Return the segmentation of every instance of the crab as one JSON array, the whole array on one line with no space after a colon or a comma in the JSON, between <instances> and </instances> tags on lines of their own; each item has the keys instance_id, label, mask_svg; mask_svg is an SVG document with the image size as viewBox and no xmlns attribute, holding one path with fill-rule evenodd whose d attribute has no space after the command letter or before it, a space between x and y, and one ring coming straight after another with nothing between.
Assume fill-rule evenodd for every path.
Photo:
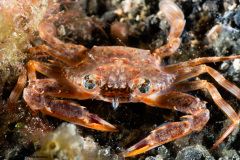
<instances>
[{"instance_id":1,"label":"crab","mask_svg":"<svg viewBox=\"0 0 240 160\"><path fill-rule=\"evenodd\" d=\"M184 28L185 23L184 16L180 8L172 2L168 1L163 1L159 4L162 12L171 26L167 44L161 47L156 49L151 53L147 50L122 46L95 46L90 50L81 45L70 44L66 44L55 37L55 28L50 22L42 22L39 27L39 33L42 39L51 44L51 47L44 45L37 46L30 49L30 53L45 52L61 61L51 61L49 63L31 60L27 63L25 68L20 75L17 84L10 95L8 103L15 103L23 90L23 98L33 111L38 110L45 114L92 129L111 132L118 131L116 127L93 114L88 112L85 107L65 99L76 99L80 100L91 99L101 100L112 103L115 110L120 103L144 103L150 106L171 109L188 114L182 117L182 121L170 123L162 126L154 130L147 137L131 147L125 150L121 155L124 157L130 157L144 152L158 146L189 134L194 131L201 131L209 119L209 111L206 106L206 102L199 99L184 92L206 88L207 89L215 103L228 117L233 122L216 142L211 149L213 149L221 143L237 126L239 122L239 116L227 102L223 99L214 85L205 80L187 81L183 81L204 73L210 74L219 84L240 99L240 89L227 80L218 72L212 68L203 64L204 63L217 62L239 58L240 56L216 57L207 57L199 58L176 64L164 66L160 63L163 57L171 55L179 48L181 41L180 36ZM39 72L49 78L38 79L36 73ZM28 76L28 84L25 88L27 81Z\"/></svg>"}]
</instances>

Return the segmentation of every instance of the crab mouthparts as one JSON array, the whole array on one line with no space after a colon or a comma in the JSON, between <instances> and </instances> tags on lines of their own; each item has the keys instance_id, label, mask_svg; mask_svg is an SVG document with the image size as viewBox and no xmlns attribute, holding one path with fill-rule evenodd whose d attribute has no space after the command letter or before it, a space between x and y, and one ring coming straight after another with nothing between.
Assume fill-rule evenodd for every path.
<instances>
[{"instance_id":1,"label":"crab mouthparts","mask_svg":"<svg viewBox=\"0 0 240 160\"><path fill-rule=\"evenodd\" d=\"M131 93L134 91L127 85L125 85L125 88L117 87L119 86L115 87L109 86L109 85L107 82L106 84L102 85L101 89L100 94L103 98L104 99L109 102L112 102L113 109L116 110L118 108L119 104L119 103L126 102L131 97Z\"/></svg>"}]
</instances>

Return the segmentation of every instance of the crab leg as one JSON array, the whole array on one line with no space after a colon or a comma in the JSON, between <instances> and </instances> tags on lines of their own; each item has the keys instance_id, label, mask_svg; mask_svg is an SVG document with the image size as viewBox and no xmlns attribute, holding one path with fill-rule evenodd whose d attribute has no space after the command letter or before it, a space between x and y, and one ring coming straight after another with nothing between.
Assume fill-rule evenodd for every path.
<instances>
[{"instance_id":1,"label":"crab leg","mask_svg":"<svg viewBox=\"0 0 240 160\"><path fill-rule=\"evenodd\" d=\"M57 80L65 83L71 86L71 85L65 78L64 80L64 76L59 76L62 75L62 67L53 63L47 63L35 61L32 60L27 63L28 73L29 82L30 81L36 80L36 71L37 71L46 76L53 78Z\"/></svg>"},{"instance_id":2,"label":"crab leg","mask_svg":"<svg viewBox=\"0 0 240 160\"><path fill-rule=\"evenodd\" d=\"M228 60L240 59L240 55L236 56L232 56L222 57L208 57L198 58L184 62L180 63L167 66L163 68L163 70L169 73L172 73L185 68L188 67L192 67L200 64L207 63L219 62L223 61Z\"/></svg>"},{"instance_id":3,"label":"crab leg","mask_svg":"<svg viewBox=\"0 0 240 160\"><path fill-rule=\"evenodd\" d=\"M33 64L34 64L35 61L30 61L26 66L26 68L20 73L17 84L16 85L10 95L8 101L8 105L11 104L16 103L24 88L27 82L27 76L28 76L30 80L35 80L36 78L35 68Z\"/></svg>"},{"instance_id":4,"label":"crab leg","mask_svg":"<svg viewBox=\"0 0 240 160\"><path fill-rule=\"evenodd\" d=\"M181 34L185 25L184 15L183 14L181 10L177 5L172 2L168 1L161 1L159 5L161 10L167 19L167 20L170 24L171 25L170 34L168 38L168 43L165 45L161 47L156 49L153 53L153 54L157 54L160 57L168 56L172 54L179 48L181 40L179 37Z\"/></svg>"},{"instance_id":5,"label":"crab leg","mask_svg":"<svg viewBox=\"0 0 240 160\"><path fill-rule=\"evenodd\" d=\"M41 68L36 65L39 64L39 66L42 66L42 71L39 69L39 72L45 74L43 73L47 71L46 66L43 69L44 63L33 61L29 61L23 70L20 74L18 80L18 81L10 95L7 104L7 106L11 106L12 104L16 103L20 95L21 95L24 88L27 82L27 75L30 81L36 80L36 71L35 73L36 68L37 68ZM52 71L51 73L48 73L49 75L54 76L54 72L55 74L56 72L55 77L59 77L59 68L55 69L55 72L53 69L55 67L52 67ZM51 68L49 64L49 67L47 68Z\"/></svg>"},{"instance_id":6,"label":"crab leg","mask_svg":"<svg viewBox=\"0 0 240 160\"><path fill-rule=\"evenodd\" d=\"M206 72L212 76L220 85L240 99L240 89L236 86L227 80L218 72L212 68L208 66L204 65L200 65L198 66L194 66L196 67L189 68L189 71L185 73L181 74L180 75L176 77L176 79L175 83L191 78Z\"/></svg>"},{"instance_id":7,"label":"crab leg","mask_svg":"<svg viewBox=\"0 0 240 160\"><path fill-rule=\"evenodd\" d=\"M37 54L39 52L44 52L49 54L52 55L52 56L57 58L63 62L70 65L73 65L78 63L81 62L82 58L82 56L76 55L64 54L56 49L50 47L46 45L41 45L34 47L29 50L30 53L33 54Z\"/></svg>"},{"instance_id":8,"label":"crab leg","mask_svg":"<svg viewBox=\"0 0 240 160\"><path fill-rule=\"evenodd\" d=\"M109 123L103 120L97 116L88 112L84 107L68 101L64 100L55 100L46 98L45 95L40 93L33 88L31 88L31 84L29 87L24 89L24 99L31 108L33 110L39 110L43 113L51 116L71 122L85 127L97 130L106 131L113 131L111 132L117 131L116 127L115 127Z\"/></svg>"},{"instance_id":9,"label":"crab leg","mask_svg":"<svg viewBox=\"0 0 240 160\"><path fill-rule=\"evenodd\" d=\"M27 72L25 68L20 74L18 80L18 81L16 85L10 95L8 100L8 104L11 104L16 103L23 90L23 89L25 86L27 82Z\"/></svg>"},{"instance_id":10,"label":"crab leg","mask_svg":"<svg viewBox=\"0 0 240 160\"><path fill-rule=\"evenodd\" d=\"M239 123L239 116L232 108L221 96L216 88L210 83L204 80L200 80L198 81L188 82L184 82L176 84L170 88L169 89L170 91L185 92L205 88L208 90L212 97L214 101L221 109L231 120L233 122L218 140L213 146L211 149L211 150L213 149L223 141L238 125Z\"/></svg>"},{"instance_id":11,"label":"crab leg","mask_svg":"<svg viewBox=\"0 0 240 160\"><path fill-rule=\"evenodd\" d=\"M136 155L149 150L163 144L181 137L185 136L189 134L193 131L200 131L205 125L209 119L209 110L205 106L205 102L201 101L197 98L183 93L175 92L171 92L159 96L154 99L144 99L143 101L149 105L158 106L162 108L167 108L192 114L193 115L188 115L180 117L185 119L181 122L176 122L165 125L151 132L151 134L141 141L128 149L121 156L127 157Z\"/></svg>"},{"instance_id":12,"label":"crab leg","mask_svg":"<svg viewBox=\"0 0 240 160\"><path fill-rule=\"evenodd\" d=\"M31 49L30 48L30 53L36 53L42 51L42 52L46 52L55 57L70 65L74 65L80 62L80 61L85 53L86 51L87 53L88 49L81 45L67 44L69 43L66 44L62 42L57 38L55 37L56 31L55 27L53 25L46 23L41 23L39 26L39 33L42 39L43 39L54 46L57 49L54 49L45 45L43 45L37 46Z\"/></svg>"}]
</instances>

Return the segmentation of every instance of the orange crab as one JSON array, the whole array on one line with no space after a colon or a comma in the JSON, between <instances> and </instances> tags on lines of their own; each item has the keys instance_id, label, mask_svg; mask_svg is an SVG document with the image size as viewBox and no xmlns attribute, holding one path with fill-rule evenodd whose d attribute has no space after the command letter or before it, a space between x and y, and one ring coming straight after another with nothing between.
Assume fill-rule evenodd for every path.
<instances>
[{"instance_id":1,"label":"orange crab","mask_svg":"<svg viewBox=\"0 0 240 160\"><path fill-rule=\"evenodd\" d=\"M198 98L184 93L184 92L206 88L209 92L215 102L230 119L233 122L211 149L213 149L218 145L235 129L239 122L239 116L225 100L221 96L215 86L204 80L200 80L188 82L181 82L185 80L206 72L210 74L218 83L240 99L240 89L228 81L218 72L212 68L202 64L204 63L217 62L239 58L240 56L216 57L209 57L199 58L176 64L163 67L160 64L161 59L174 53L179 47L181 40L179 37L183 30L185 23L184 16L180 8L172 2L166 1L160 2L160 8L171 25L170 33L167 44L157 49L151 54L150 51L146 50L121 46L95 46L90 50L81 45L65 44L55 37L55 27L48 22L43 22L39 27L39 32L42 39L55 47L51 47L44 45L36 46L30 50L31 53L44 52L48 53L63 62L49 61L52 63L47 63L36 61L31 61L26 64L26 71L22 72L16 85L9 98L9 103L16 102L22 91L24 99L32 110L39 110L45 114L90 128L105 131L117 131L116 127L98 117L90 113L82 106L66 100L62 100L57 98L79 99L77 100L92 99L102 100L112 103L114 108L118 107L119 103L140 102L152 106L171 109L187 113L188 115L182 117L183 121L167 124L151 132L151 134L141 141L123 152L122 156L127 157L136 155L173 140L189 134L193 131L201 131L209 119L209 111L206 107L206 103ZM50 78L46 79L37 79L36 71ZM24 88L27 82L27 76L29 80L27 87Z\"/></svg>"}]
</instances>

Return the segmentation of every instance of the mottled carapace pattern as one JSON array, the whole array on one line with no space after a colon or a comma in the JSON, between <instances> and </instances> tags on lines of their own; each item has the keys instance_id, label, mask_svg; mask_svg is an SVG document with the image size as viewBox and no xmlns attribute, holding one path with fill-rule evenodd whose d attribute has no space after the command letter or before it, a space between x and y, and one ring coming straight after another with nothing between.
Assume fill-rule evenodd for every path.
<instances>
[{"instance_id":1,"label":"mottled carapace pattern","mask_svg":"<svg viewBox=\"0 0 240 160\"><path fill-rule=\"evenodd\" d=\"M132 48L121 46L107 46L105 47L94 47L89 51L85 53L86 55L80 63L75 66L63 67L63 69L67 79L77 85L81 83L82 77L87 74L91 74L95 76L99 81L101 90L100 94L110 96L116 96L116 92L119 92L120 96L128 97L128 102L130 99L130 95L137 86L137 79L142 78L147 78L151 80L152 84L154 84L154 90L160 91L162 90L171 84L174 78L174 74L169 74L161 71L160 62L151 55L149 51L140 49Z\"/></svg>"}]
</instances>

